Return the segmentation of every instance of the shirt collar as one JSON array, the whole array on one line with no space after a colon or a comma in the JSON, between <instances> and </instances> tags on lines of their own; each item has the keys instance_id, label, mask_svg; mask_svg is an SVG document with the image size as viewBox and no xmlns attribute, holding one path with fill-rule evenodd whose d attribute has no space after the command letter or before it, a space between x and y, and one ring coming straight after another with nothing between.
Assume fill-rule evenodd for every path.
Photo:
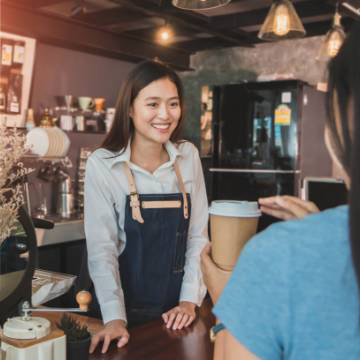
<instances>
[{"instance_id":1,"label":"shirt collar","mask_svg":"<svg viewBox=\"0 0 360 360\"><path fill-rule=\"evenodd\" d=\"M113 166L118 163L125 162L130 162L131 152L131 142L129 141L127 146L124 152L119 151L118 153L115 153L113 158L112 165ZM182 156L181 152L179 150L170 140L165 143L165 147L169 155L170 159L170 163L173 164L178 156Z\"/></svg>"}]
</instances>

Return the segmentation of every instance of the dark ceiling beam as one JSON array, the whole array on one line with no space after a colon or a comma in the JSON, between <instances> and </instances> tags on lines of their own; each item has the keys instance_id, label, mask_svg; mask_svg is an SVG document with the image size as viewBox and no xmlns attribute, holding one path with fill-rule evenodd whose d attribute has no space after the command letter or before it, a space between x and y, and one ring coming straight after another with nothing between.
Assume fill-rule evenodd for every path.
<instances>
[{"instance_id":1,"label":"dark ceiling beam","mask_svg":"<svg viewBox=\"0 0 360 360\"><path fill-rule=\"evenodd\" d=\"M105 26L112 25L118 23L125 22L138 21L141 13L137 11L132 10L121 7L113 8L92 12L80 14L74 17L77 20L97 26Z\"/></svg>"},{"instance_id":2,"label":"dark ceiling beam","mask_svg":"<svg viewBox=\"0 0 360 360\"><path fill-rule=\"evenodd\" d=\"M261 25L265 19L269 11L269 7L260 9L244 12L235 13L235 14L224 15L212 17L211 24L217 29L228 29L258 25ZM326 2L320 1L309 0L295 3L293 4L300 18L306 18L306 17L322 15L326 14L333 13L334 7Z\"/></svg>"},{"instance_id":3,"label":"dark ceiling beam","mask_svg":"<svg viewBox=\"0 0 360 360\"><path fill-rule=\"evenodd\" d=\"M130 9L142 11L146 16L162 16L170 21L186 27L192 28L193 30L207 33L233 43L239 46L250 46L251 48L252 39L247 32L240 30L236 32L226 31L219 31L213 28L213 26L209 23L209 19L205 16L200 17L198 16L194 17L193 14L189 14L186 12L178 10L176 13L172 13L155 4L148 1L140 0L116 0L116 2Z\"/></svg>"},{"instance_id":4,"label":"dark ceiling beam","mask_svg":"<svg viewBox=\"0 0 360 360\"><path fill-rule=\"evenodd\" d=\"M343 6L343 3L347 3L358 9L360 8L360 0L320 0L324 3L326 3L330 5L335 9L336 8L336 4L339 3L339 11L342 16L346 16L358 21L359 21L360 17L352 11Z\"/></svg>"},{"instance_id":5,"label":"dark ceiling beam","mask_svg":"<svg viewBox=\"0 0 360 360\"><path fill-rule=\"evenodd\" d=\"M2 14L1 18L2 22L2 30L13 33L34 38L42 42L50 44L115 58L127 59L129 61L140 61L157 57L161 60L172 65L178 69L189 70L189 53L158 45L150 44L144 41L133 39L129 37L102 30L71 20L48 14L42 14L38 12L34 12L24 7L14 6L11 4L2 2L1 5Z\"/></svg>"},{"instance_id":6,"label":"dark ceiling beam","mask_svg":"<svg viewBox=\"0 0 360 360\"><path fill-rule=\"evenodd\" d=\"M33 8L34 10L39 8L44 7L51 6L65 1L63 0L12 0L12 3L15 5L22 5Z\"/></svg>"},{"instance_id":7,"label":"dark ceiling beam","mask_svg":"<svg viewBox=\"0 0 360 360\"><path fill-rule=\"evenodd\" d=\"M166 0L168 1L161 0L157 0L157 2L160 6L160 3L162 7L166 9L179 9L173 5L172 4L172 0ZM236 3L247 1L249 0L231 0L231 4ZM189 10L189 12L191 11L193 10Z\"/></svg>"},{"instance_id":8,"label":"dark ceiling beam","mask_svg":"<svg viewBox=\"0 0 360 360\"><path fill-rule=\"evenodd\" d=\"M178 48L193 52L208 50L213 50L221 48L233 47L233 44L220 41L219 39L213 38L209 38L207 39L200 39L188 41L178 42L175 44ZM328 20L316 22L305 24L306 31L307 33L306 37L310 37L314 36L325 35L332 26L332 19ZM347 32L353 23L353 19L349 18L342 19L342 24ZM259 39L258 38L256 43L267 43ZM257 37L257 32L250 32L255 37Z\"/></svg>"},{"instance_id":9,"label":"dark ceiling beam","mask_svg":"<svg viewBox=\"0 0 360 360\"><path fill-rule=\"evenodd\" d=\"M321 35L325 35L330 29L333 23L333 19L328 19L330 20L316 22L307 24L304 24L306 32L308 37L313 36ZM341 23L344 28L345 32L349 31L354 20L348 17L342 19Z\"/></svg>"},{"instance_id":10,"label":"dark ceiling beam","mask_svg":"<svg viewBox=\"0 0 360 360\"><path fill-rule=\"evenodd\" d=\"M147 40L149 39L154 40L155 37L160 27L158 26L155 26L151 27L139 29L137 29L126 31L124 31L123 34L133 36L137 38L143 38ZM194 37L194 32L187 28L178 26L179 25L171 25L171 27L175 36L179 36Z\"/></svg>"}]
</instances>

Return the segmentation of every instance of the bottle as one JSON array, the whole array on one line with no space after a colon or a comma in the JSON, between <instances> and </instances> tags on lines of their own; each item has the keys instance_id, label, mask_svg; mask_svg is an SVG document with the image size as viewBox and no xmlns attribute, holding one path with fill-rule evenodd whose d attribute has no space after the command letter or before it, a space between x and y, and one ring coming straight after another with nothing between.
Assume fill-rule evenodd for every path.
<instances>
[{"instance_id":1,"label":"bottle","mask_svg":"<svg viewBox=\"0 0 360 360\"><path fill-rule=\"evenodd\" d=\"M5 113L6 109L6 94L4 90L4 87L0 85L0 113Z\"/></svg>"},{"instance_id":2,"label":"bottle","mask_svg":"<svg viewBox=\"0 0 360 360\"><path fill-rule=\"evenodd\" d=\"M22 74L11 73L13 72L10 73L9 81L9 85L7 95L7 102L6 107L7 113L12 114L20 114L21 110L20 102L21 100Z\"/></svg>"},{"instance_id":3,"label":"bottle","mask_svg":"<svg viewBox=\"0 0 360 360\"><path fill-rule=\"evenodd\" d=\"M26 123L25 126L27 130L28 131L29 131L35 127L34 114L33 109L29 108L27 111Z\"/></svg>"},{"instance_id":4,"label":"bottle","mask_svg":"<svg viewBox=\"0 0 360 360\"><path fill-rule=\"evenodd\" d=\"M12 65L13 53L13 41L9 39L5 38L1 38L1 65L2 69L9 72Z\"/></svg>"},{"instance_id":5,"label":"bottle","mask_svg":"<svg viewBox=\"0 0 360 360\"><path fill-rule=\"evenodd\" d=\"M13 51L13 56L12 61L13 65L12 67L20 74L24 63L25 51L25 42L21 41L16 41L14 42Z\"/></svg>"},{"instance_id":6,"label":"bottle","mask_svg":"<svg viewBox=\"0 0 360 360\"><path fill-rule=\"evenodd\" d=\"M47 108L44 108L44 112L42 117L40 121L40 127L53 127L53 123L52 118L49 113L49 108L45 107Z\"/></svg>"}]
</instances>

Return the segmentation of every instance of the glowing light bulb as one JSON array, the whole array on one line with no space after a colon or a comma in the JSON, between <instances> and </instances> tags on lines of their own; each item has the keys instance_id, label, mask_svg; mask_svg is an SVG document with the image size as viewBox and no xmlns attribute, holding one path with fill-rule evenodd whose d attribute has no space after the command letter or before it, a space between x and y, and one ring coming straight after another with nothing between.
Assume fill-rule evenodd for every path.
<instances>
[{"instance_id":1,"label":"glowing light bulb","mask_svg":"<svg viewBox=\"0 0 360 360\"><path fill-rule=\"evenodd\" d=\"M161 34L161 39L165 41L167 41L170 37L170 35L168 31L166 30L164 30Z\"/></svg>"},{"instance_id":2,"label":"glowing light bulb","mask_svg":"<svg viewBox=\"0 0 360 360\"><path fill-rule=\"evenodd\" d=\"M290 30L290 22L288 10L286 6L284 5L279 5L276 10L275 16L274 33L279 36L283 36L287 34Z\"/></svg>"},{"instance_id":3,"label":"glowing light bulb","mask_svg":"<svg viewBox=\"0 0 360 360\"><path fill-rule=\"evenodd\" d=\"M157 34L158 41L161 43L166 44L170 42L173 38L173 32L170 26L167 25L160 28Z\"/></svg>"}]
</instances>

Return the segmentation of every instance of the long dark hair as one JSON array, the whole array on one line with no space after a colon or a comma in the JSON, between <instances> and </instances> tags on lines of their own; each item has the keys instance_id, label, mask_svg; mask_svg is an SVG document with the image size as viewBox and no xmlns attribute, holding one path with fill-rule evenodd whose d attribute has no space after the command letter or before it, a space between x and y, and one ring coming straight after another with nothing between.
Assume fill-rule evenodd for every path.
<instances>
[{"instance_id":1,"label":"long dark hair","mask_svg":"<svg viewBox=\"0 0 360 360\"><path fill-rule=\"evenodd\" d=\"M162 63L155 61L144 61L135 67L129 74L121 86L116 106L115 117L111 128L108 134L102 143L101 147L114 152L116 151L125 150L134 132L134 128L133 123L129 115L130 108L140 91L152 82L160 79L167 78L175 84L178 92L181 114L178 125L172 134L170 140L175 143L179 140L184 116L183 88L181 80L174 70Z\"/></svg>"},{"instance_id":2,"label":"long dark hair","mask_svg":"<svg viewBox=\"0 0 360 360\"><path fill-rule=\"evenodd\" d=\"M353 263L356 274L358 284L360 289L360 64L360 23L356 23L345 41L338 54L329 64L329 90L327 98L328 122L329 129L331 130L331 138L335 152L338 157L351 181L349 199L350 240L351 244ZM338 116L335 115L338 107ZM338 124L335 122L338 117Z\"/></svg>"}]
</instances>

